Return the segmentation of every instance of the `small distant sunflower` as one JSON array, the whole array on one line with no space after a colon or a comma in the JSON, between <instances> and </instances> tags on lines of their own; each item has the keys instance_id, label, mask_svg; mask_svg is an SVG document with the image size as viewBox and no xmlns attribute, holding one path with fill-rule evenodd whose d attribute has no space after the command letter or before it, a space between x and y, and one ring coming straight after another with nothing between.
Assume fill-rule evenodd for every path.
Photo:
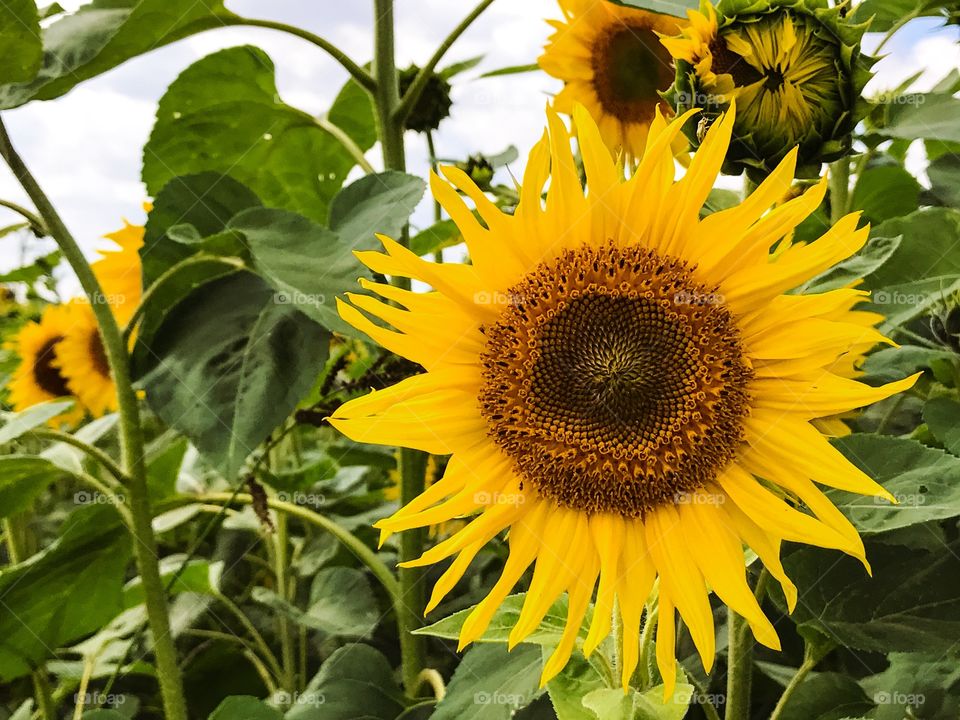
<instances>
[{"instance_id":1,"label":"small distant sunflower","mask_svg":"<svg viewBox=\"0 0 960 720\"><path fill-rule=\"evenodd\" d=\"M108 239L112 240L120 249L99 250L101 258L92 264L92 268L110 304L118 323L125 325L130 319L139 303L142 292L142 268L139 252L144 242L144 228L124 221L124 228L104 236Z\"/></svg>"},{"instance_id":2,"label":"small distant sunflower","mask_svg":"<svg viewBox=\"0 0 960 720\"><path fill-rule=\"evenodd\" d=\"M57 365L57 351L72 327L71 310L65 305L48 305L37 322L30 322L21 329L9 345L21 359L8 386L10 403L16 411L21 411L39 403L67 397L71 395L66 379ZM52 420L51 425L74 425L83 418L83 408L76 407Z\"/></svg>"},{"instance_id":3,"label":"small distant sunflower","mask_svg":"<svg viewBox=\"0 0 960 720\"><path fill-rule=\"evenodd\" d=\"M92 307L86 299L72 301L69 305L70 325L57 345L55 364L72 394L77 397L93 417L98 417L117 409L116 392L107 357Z\"/></svg>"},{"instance_id":4,"label":"small distant sunflower","mask_svg":"<svg viewBox=\"0 0 960 720\"><path fill-rule=\"evenodd\" d=\"M708 671L716 654L710 591L747 620L759 642L776 649L780 641L745 580L744 545L753 549L794 607L798 596L778 557L784 539L841 550L867 563L860 535L816 484L892 499L890 494L843 457L811 422L872 403L911 386L916 377L874 388L835 374L828 369L851 348L885 341L876 330L841 314L860 293L850 287L819 294L788 293L861 248L869 235L856 213L845 217L816 241L771 255L774 246L820 205L825 182L770 211L795 176L795 151L740 205L699 218L728 149L736 117L734 108L714 122L683 178L675 183L671 144L692 112L668 123L658 114L651 126L641 163L625 182L585 108L574 110L589 192L582 187L564 125L554 111L548 113L549 131L530 154L514 215L503 214L459 169L447 167L431 179L433 192L462 232L473 264L434 264L382 236L386 252L357 253L375 273L416 279L435 289L421 294L366 280L361 284L385 300L353 293L339 306L342 317L388 349L423 366L426 372L347 403L335 412L330 423L355 441L405 446L451 457L442 480L378 525L383 535L465 517L469 524L407 564L419 567L456 556L435 586L428 611L457 583L483 545L508 529L509 555L499 580L461 627L461 648L482 636L496 610L533 563L529 592L508 641L513 647L536 629L553 602L565 590L570 597L566 627L540 678L545 683L565 667L596 589L596 601L583 651L589 655L610 632L612 609L618 607L623 630L622 683L627 686L639 660L638 636L644 606L658 579L656 657L668 697L676 686L675 611L682 617ZM474 201L480 221L456 191ZM364 312L393 327L377 325Z\"/></svg>"},{"instance_id":5,"label":"small distant sunflower","mask_svg":"<svg viewBox=\"0 0 960 720\"><path fill-rule=\"evenodd\" d=\"M545 72L564 81L565 85L554 101L554 107L560 112L571 114L575 103L584 105L598 124L602 138L614 154L621 150L632 159L642 154L648 130L658 107L665 113L670 110L659 94L670 87L674 79L673 60L660 41L658 34L676 35L684 24L680 19L643 10L619 6L607 0L558 0L565 20L548 22L556 29L538 62Z\"/></svg>"},{"instance_id":6,"label":"small distant sunflower","mask_svg":"<svg viewBox=\"0 0 960 720\"><path fill-rule=\"evenodd\" d=\"M852 131L857 121L858 99L870 75L871 60L860 53L860 41L867 25L854 25L843 17L843 7L830 7L820 0L769 0L745 5L731 0L721 1L716 8L702 0L700 12L688 11L690 22L679 36L661 41L677 61L676 81L668 96L680 112L696 107L704 109L708 118L726 109L734 98L739 110L726 170L736 174L746 169L758 179L772 170L795 145L800 147L798 165L802 176L819 176L820 165L850 153ZM694 143L700 141L693 127L687 131Z\"/></svg>"}]
</instances>

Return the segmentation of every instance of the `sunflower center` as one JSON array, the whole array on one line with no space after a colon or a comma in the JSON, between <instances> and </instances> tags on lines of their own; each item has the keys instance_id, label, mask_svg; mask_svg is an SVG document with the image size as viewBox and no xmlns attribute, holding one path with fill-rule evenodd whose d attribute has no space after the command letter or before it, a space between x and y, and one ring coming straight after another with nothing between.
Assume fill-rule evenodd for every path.
<instances>
[{"instance_id":1,"label":"sunflower center","mask_svg":"<svg viewBox=\"0 0 960 720\"><path fill-rule=\"evenodd\" d=\"M487 345L483 358L485 380L479 400L493 439L514 461L517 472L541 494L565 506L589 512L614 512L633 518L710 482L731 461L742 440L742 422L750 406L746 387L752 375L743 358L737 327L716 291L697 282L688 264L643 248L606 246L568 251L554 262L542 264L508 292L511 302L494 325L486 327Z\"/></svg>"},{"instance_id":2,"label":"sunflower center","mask_svg":"<svg viewBox=\"0 0 960 720\"><path fill-rule=\"evenodd\" d=\"M102 376L106 378L110 378L110 370L109 361L99 331L94 327L89 340L89 350L94 369Z\"/></svg>"},{"instance_id":3,"label":"sunflower center","mask_svg":"<svg viewBox=\"0 0 960 720\"><path fill-rule=\"evenodd\" d=\"M56 358L55 353L56 345L63 340L63 336L56 336L49 339L36 353L33 364L33 374L36 384L45 392L54 397L62 397L71 395L65 379L58 368L52 365Z\"/></svg>"},{"instance_id":4,"label":"sunflower center","mask_svg":"<svg viewBox=\"0 0 960 720\"><path fill-rule=\"evenodd\" d=\"M654 109L661 99L657 91L668 89L674 77L671 56L651 29L639 24L617 24L598 39L594 48L592 60L594 89L604 110L623 122L642 122L650 120L654 114Z\"/></svg>"}]
</instances>

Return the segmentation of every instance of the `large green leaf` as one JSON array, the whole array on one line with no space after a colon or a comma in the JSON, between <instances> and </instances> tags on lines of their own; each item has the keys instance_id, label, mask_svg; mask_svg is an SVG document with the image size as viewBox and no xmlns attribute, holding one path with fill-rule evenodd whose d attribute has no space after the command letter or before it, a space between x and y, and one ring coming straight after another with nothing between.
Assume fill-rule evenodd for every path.
<instances>
[{"instance_id":1,"label":"large green leaf","mask_svg":"<svg viewBox=\"0 0 960 720\"><path fill-rule=\"evenodd\" d=\"M163 273L176 263L193 254L196 250L169 238L171 228L192 227L202 237L212 236L223 231L232 217L245 209L261 206L261 202L253 192L231 177L214 171L172 178L158 193L148 217L144 232L144 244L140 252L145 286L149 286Z\"/></svg>"},{"instance_id":2,"label":"large green leaf","mask_svg":"<svg viewBox=\"0 0 960 720\"><path fill-rule=\"evenodd\" d=\"M148 402L162 420L188 437L204 455L228 477L234 476L247 456L285 419L310 388L328 355L329 337L325 330L290 305L277 302L274 290L252 273L243 272L202 285L169 313L154 337L141 383L145 387Z\"/></svg>"},{"instance_id":3,"label":"large green leaf","mask_svg":"<svg viewBox=\"0 0 960 720\"><path fill-rule=\"evenodd\" d=\"M905 716L929 719L960 717L960 663L955 653L951 655L908 653L890 653L887 658L889 666L882 672L859 681L878 705L872 717L876 720L902 720ZM913 715L907 715L908 707Z\"/></svg>"},{"instance_id":4,"label":"large green leaf","mask_svg":"<svg viewBox=\"0 0 960 720\"><path fill-rule=\"evenodd\" d=\"M618 4L630 7L639 8L652 11L656 13L672 15L678 17L686 17L686 11L691 9L696 10L699 6L699 0L613 0Z\"/></svg>"},{"instance_id":5,"label":"large green leaf","mask_svg":"<svg viewBox=\"0 0 960 720\"><path fill-rule=\"evenodd\" d=\"M947 397L939 397L928 401L923 408L923 417L933 435L951 453L960 459L960 402Z\"/></svg>"},{"instance_id":6,"label":"large green leaf","mask_svg":"<svg viewBox=\"0 0 960 720\"><path fill-rule=\"evenodd\" d=\"M898 504L891 504L881 498L866 497L831 489L829 494L834 502L851 520L861 532L883 532L933 520L944 519L960 515L960 459L937 449L927 447L913 440L883 435L855 434L837 440L836 444L848 459L877 481L897 498Z\"/></svg>"},{"instance_id":7,"label":"large green leaf","mask_svg":"<svg viewBox=\"0 0 960 720\"><path fill-rule=\"evenodd\" d=\"M59 538L40 553L20 564L0 572L0 596L3 600L3 610L0 614L0 681L7 682L28 673L56 650L102 627L122 610L122 584L131 549L130 540L115 509L107 505L94 505L75 510L65 522Z\"/></svg>"},{"instance_id":8,"label":"large green leaf","mask_svg":"<svg viewBox=\"0 0 960 720\"><path fill-rule=\"evenodd\" d=\"M295 213L268 209L252 209L241 213L230 221L228 229L240 232L248 245L255 267L276 289L281 300L299 309L328 328L346 333L356 332L341 320L336 308L336 297L348 291L360 291L357 278L369 274L352 254L354 250L369 249L377 245L374 233L399 235L425 189L421 179L401 173L387 172L367 176L343 189L334 199L330 209L330 230Z\"/></svg>"},{"instance_id":9,"label":"large green leaf","mask_svg":"<svg viewBox=\"0 0 960 720\"><path fill-rule=\"evenodd\" d=\"M40 35L39 14L34 0L5 0L0 6L0 47L4 48L0 54L0 83L23 82L33 79L39 69L43 54L43 50Z\"/></svg>"},{"instance_id":10,"label":"large green leaf","mask_svg":"<svg viewBox=\"0 0 960 720\"><path fill-rule=\"evenodd\" d=\"M206 0L202 3L191 0L93 0L75 13L64 16L43 31L43 61L38 73L30 73L29 78L0 78L5 81L20 79L28 81L0 86L0 109L16 107L34 99L50 99L62 95L82 81L106 71L136 56L190 35L227 24L237 17L225 8L222 0ZM7 50L4 40L4 55Z\"/></svg>"},{"instance_id":11,"label":"large green leaf","mask_svg":"<svg viewBox=\"0 0 960 720\"><path fill-rule=\"evenodd\" d=\"M23 455L0 455L0 517L8 517L29 508L35 499L39 496L55 481L65 475L64 471L45 458Z\"/></svg>"},{"instance_id":12,"label":"large green leaf","mask_svg":"<svg viewBox=\"0 0 960 720\"><path fill-rule=\"evenodd\" d=\"M791 553L784 562L788 575L803 591L803 599L794 612L794 620L802 626L809 626L844 646L860 650L945 653L955 650L955 638L960 636L960 547L956 542L929 552L867 540L867 556L874 572L871 578L857 560L817 548L804 548Z\"/></svg>"},{"instance_id":13,"label":"large green leaf","mask_svg":"<svg viewBox=\"0 0 960 720\"><path fill-rule=\"evenodd\" d=\"M310 115L283 103L278 97L272 60L261 50L247 45L219 51L192 64L172 83L159 103L156 122L143 153L143 179L150 193L155 194L174 177L208 171L228 174L250 188L265 204L291 210L325 223L329 203L355 162L341 144L319 126Z\"/></svg>"},{"instance_id":14,"label":"large green leaf","mask_svg":"<svg viewBox=\"0 0 960 720\"><path fill-rule=\"evenodd\" d=\"M808 677L795 691L779 717L783 720L824 720L847 716L857 716L873 710L874 704L856 680L841 673L822 672Z\"/></svg>"},{"instance_id":15,"label":"large green leaf","mask_svg":"<svg viewBox=\"0 0 960 720\"><path fill-rule=\"evenodd\" d=\"M854 22L862 22L871 21L869 29L873 32L886 32L906 18L935 14L941 4L935 0L864 0L856 6L853 18Z\"/></svg>"},{"instance_id":16,"label":"large green leaf","mask_svg":"<svg viewBox=\"0 0 960 720\"><path fill-rule=\"evenodd\" d=\"M233 696L225 699L208 718L208 720L282 720L283 714L277 710L265 704L257 698L249 696Z\"/></svg>"},{"instance_id":17,"label":"large green leaf","mask_svg":"<svg viewBox=\"0 0 960 720\"><path fill-rule=\"evenodd\" d=\"M931 194L942 204L956 208L960 208L960 157L950 152L935 159L927 167L927 173L931 183Z\"/></svg>"},{"instance_id":18,"label":"large green leaf","mask_svg":"<svg viewBox=\"0 0 960 720\"><path fill-rule=\"evenodd\" d=\"M405 704L403 693L393 680L393 669L382 654L368 645L357 643L342 647L328 657L317 674L302 693L297 694L294 706L285 714L285 720L392 720L399 715Z\"/></svg>"},{"instance_id":19,"label":"large green leaf","mask_svg":"<svg viewBox=\"0 0 960 720\"><path fill-rule=\"evenodd\" d=\"M886 116L883 128L877 132L888 137L915 140L919 138L956 142L960 140L960 124L956 121L960 112L960 100L949 93L915 93L894 100L886 106Z\"/></svg>"},{"instance_id":20,"label":"large green leaf","mask_svg":"<svg viewBox=\"0 0 960 720\"><path fill-rule=\"evenodd\" d=\"M66 411L74 404L72 400L57 400L40 403L32 406L18 413L10 413L4 417L4 422L0 429L0 445L8 443Z\"/></svg>"},{"instance_id":21,"label":"large green leaf","mask_svg":"<svg viewBox=\"0 0 960 720\"><path fill-rule=\"evenodd\" d=\"M519 619L521 610L526 597L526 593L518 593L507 597L499 606L491 620L483 636L476 641L479 643L506 643L511 631ZM524 642L547 646L558 645L566 626L567 608L567 598L564 594L554 602L537 629L526 638ZM459 637L460 630L473 608L469 608L458 612L430 625L413 631L415 633L453 640Z\"/></svg>"},{"instance_id":22,"label":"large green leaf","mask_svg":"<svg viewBox=\"0 0 960 720\"><path fill-rule=\"evenodd\" d=\"M807 282L803 287L803 293L820 293L848 286L875 271L890 259L899 246L901 238L872 237L865 247L858 253Z\"/></svg>"},{"instance_id":23,"label":"large green leaf","mask_svg":"<svg viewBox=\"0 0 960 720\"><path fill-rule=\"evenodd\" d=\"M887 288L905 283L939 277L960 277L960 254L954 252L956 239L960 234L960 211L947 208L925 208L904 217L891 219L875 227L872 236L887 238L902 236L901 241L890 259L867 277L867 284L872 289Z\"/></svg>"},{"instance_id":24,"label":"large green leaf","mask_svg":"<svg viewBox=\"0 0 960 720\"><path fill-rule=\"evenodd\" d=\"M592 664L578 654L574 654L561 672L548 683L547 689L558 720L595 720L595 713L583 706L583 698L590 692L608 687L606 681ZM544 647L543 652L547 654L553 651L552 647Z\"/></svg>"},{"instance_id":25,"label":"large green leaf","mask_svg":"<svg viewBox=\"0 0 960 720\"><path fill-rule=\"evenodd\" d=\"M522 644L508 652L503 644L480 644L468 651L456 669L449 683L446 696L439 702L431 720L508 720L516 710L529 704L539 692L538 683L542 668L541 651L535 645Z\"/></svg>"},{"instance_id":26,"label":"large green leaf","mask_svg":"<svg viewBox=\"0 0 960 720\"><path fill-rule=\"evenodd\" d=\"M377 139L376 119L370 94L355 81L351 78L344 86L338 94L327 115L329 121L345 132L354 142L360 150L365 152L373 146Z\"/></svg>"},{"instance_id":27,"label":"large green leaf","mask_svg":"<svg viewBox=\"0 0 960 720\"><path fill-rule=\"evenodd\" d=\"M852 195L852 207L863 211L864 220L873 223L877 223L896 217L906 215L918 209L920 195L922 187L912 174L899 165L884 165L868 169L859 176Z\"/></svg>"}]
</instances>

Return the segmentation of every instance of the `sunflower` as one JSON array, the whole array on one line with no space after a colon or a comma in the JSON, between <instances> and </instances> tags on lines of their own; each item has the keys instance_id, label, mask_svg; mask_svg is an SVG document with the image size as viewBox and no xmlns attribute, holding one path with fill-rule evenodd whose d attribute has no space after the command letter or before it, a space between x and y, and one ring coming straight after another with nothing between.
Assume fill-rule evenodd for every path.
<instances>
[{"instance_id":1,"label":"sunflower","mask_svg":"<svg viewBox=\"0 0 960 720\"><path fill-rule=\"evenodd\" d=\"M870 75L871 60L860 53L860 41L867 25L855 25L844 19L842 7L829 8L818 0L771 0L751 4L747 10L733 2L721 2L716 9L709 2L701 2L701 12L688 11L690 23L677 37L661 40L676 61L676 81L668 96L680 112L693 107L705 108L708 116L724 110L736 98L739 109L727 171L737 174L745 168L757 179L771 171L792 148L799 145L799 175L819 176L820 165L850 153L851 133L856 123L858 98ZM699 142L693 127L687 130L693 142Z\"/></svg>"},{"instance_id":2,"label":"sunflower","mask_svg":"<svg viewBox=\"0 0 960 720\"><path fill-rule=\"evenodd\" d=\"M793 179L797 154L794 150L742 204L699 219L700 210L722 165L736 119L734 107L714 122L682 180L675 182L671 144L692 112L668 123L657 113L638 169L624 182L586 109L574 108L589 193L584 193L562 121L549 110L548 131L530 154L515 214L505 215L459 170L447 167L431 179L433 192L463 233L473 264L433 264L383 236L385 251L357 253L373 272L416 279L435 289L422 294L366 280L361 284L385 300L353 293L339 306L342 317L386 348L423 366L426 372L347 403L335 412L330 423L355 441L404 446L452 456L442 479L378 526L383 537L457 517L469 517L467 525L408 564L419 567L455 557L434 588L428 611L452 588L487 541L508 529L509 555L498 581L461 627L460 648L481 637L496 610L531 564L535 566L519 619L509 637L511 647L526 639L563 591L570 595L566 629L543 670L542 683L557 675L571 656L595 589L596 599L583 651L589 655L609 633L615 607L623 630L622 683L627 687L639 658L638 635L645 602L658 587L656 658L669 697L676 683L675 612L680 612L708 671L716 653L710 590L748 622L759 642L776 649L780 641L745 580L744 545L752 549L781 586L792 610L798 596L778 557L782 540L841 550L867 563L858 532L814 483L892 499L889 493L844 458L810 422L869 404L909 387L916 377L874 388L828 370L851 347L885 341L876 330L838 314L859 292L846 288L818 294L786 294L862 247L869 233L853 213L816 240L771 256L770 249L822 202L825 181L767 213ZM481 224L457 191L474 201Z\"/></svg>"},{"instance_id":3,"label":"sunflower","mask_svg":"<svg viewBox=\"0 0 960 720\"><path fill-rule=\"evenodd\" d=\"M596 120L605 144L615 154L621 150L632 159L642 154L648 129L658 107L666 113L670 110L659 94L670 87L674 79L673 63L669 52L661 45L658 34L675 35L683 25L679 19L642 10L618 6L606 0L559 0L565 20L548 22L556 29L538 62L545 72L564 81L565 85L554 101L554 107L560 112L571 114L575 104L583 104Z\"/></svg>"},{"instance_id":4,"label":"sunflower","mask_svg":"<svg viewBox=\"0 0 960 720\"><path fill-rule=\"evenodd\" d=\"M56 348L54 365L59 371L71 393L78 398L93 417L98 417L117 409L116 393L106 353L92 307L86 299L78 299L69 303L70 324Z\"/></svg>"},{"instance_id":5,"label":"sunflower","mask_svg":"<svg viewBox=\"0 0 960 720\"><path fill-rule=\"evenodd\" d=\"M39 403L66 397L71 395L66 379L57 366L57 351L72 327L71 310L65 305L49 305L44 310L39 320L25 325L11 342L10 347L19 355L20 361L8 386L10 403L16 411L21 411ZM74 425L83 418L83 409L79 405L49 421L55 427L61 425Z\"/></svg>"},{"instance_id":6,"label":"sunflower","mask_svg":"<svg viewBox=\"0 0 960 720\"><path fill-rule=\"evenodd\" d=\"M101 258L92 264L92 268L114 313L119 324L125 325L130 319L139 303L142 292L142 269L139 252L144 243L144 227L133 225L124 220L124 228L104 236L119 247L98 251Z\"/></svg>"}]
</instances>

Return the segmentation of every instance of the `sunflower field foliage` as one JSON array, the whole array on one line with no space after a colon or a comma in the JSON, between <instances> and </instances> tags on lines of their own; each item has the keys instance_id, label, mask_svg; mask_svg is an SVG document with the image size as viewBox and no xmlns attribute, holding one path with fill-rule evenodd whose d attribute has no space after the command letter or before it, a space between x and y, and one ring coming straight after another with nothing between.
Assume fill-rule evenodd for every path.
<instances>
[{"instance_id":1,"label":"sunflower field foliage","mask_svg":"<svg viewBox=\"0 0 960 720\"><path fill-rule=\"evenodd\" d=\"M925 0L559 0L522 31L543 40L523 65L506 65L495 46L473 58L457 50L491 5L373 0L360 55L330 41L334 4L306 3L311 29L234 11L221 0L106 0L38 6L33 0L0 0L0 173L0 322L0 720L960 720L960 81L957 2ZM236 44L199 57L150 101L156 112L145 146L110 149L141 159L140 197L123 217L98 217L102 239L78 237L56 207L71 189L47 184L4 121L24 106L43 108L119 66L178 56L167 46L229 31L239 38L279 32L336 62L333 102L318 115L279 94L275 61L255 44ZM458 132L465 88L537 77L545 93L532 119L543 134L525 147L512 136L519 106L496 108L497 155ZM450 28L416 64L400 63L397 15L436 12ZM882 64L932 34L948 49L897 85L883 85ZM76 146L90 142L78 128L61 127Z\"/></svg>"}]
</instances>

